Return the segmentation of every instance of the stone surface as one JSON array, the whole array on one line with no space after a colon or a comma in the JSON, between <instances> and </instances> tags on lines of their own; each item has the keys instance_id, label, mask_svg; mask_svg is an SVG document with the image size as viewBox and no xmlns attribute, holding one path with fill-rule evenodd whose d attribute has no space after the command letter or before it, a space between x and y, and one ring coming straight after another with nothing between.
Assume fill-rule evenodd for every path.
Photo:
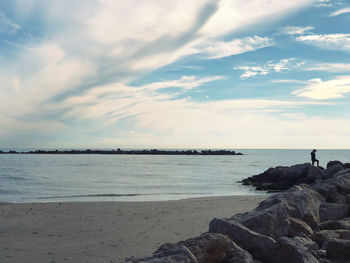
<instances>
[{"instance_id":1,"label":"stone surface","mask_svg":"<svg viewBox=\"0 0 350 263\"><path fill-rule=\"evenodd\" d=\"M343 165L339 164L334 164L336 165L333 165L329 167L325 170L324 170L323 174L322 179L328 179L332 177L334 175L340 171L344 169Z\"/></svg>"},{"instance_id":2,"label":"stone surface","mask_svg":"<svg viewBox=\"0 0 350 263\"><path fill-rule=\"evenodd\" d=\"M296 240L285 237L282 237L278 239L278 254L275 255L275 260L272 262L297 263L318 263L318 260L302 245Z\"/></svg>"},{"instance_id":3,"label":"stone surface","mask_svg":"<svg viewBox=\"0 0 350 263\"><path fill-rule=\"evenodd\" d=\"M318 244L316 242L309 238L299 237L293 237L292 240L296 242L305 247L307 251L312 252L314 252L318 250L319 248Z\"/></svg>"},{"instance_id":4,"label":"stone surface","mask_svg":"<svg viewBox=\"0 0 350 263\"><path fill-rule=\"evenodd\" d=\"M322 222L324 221L335 220L346 217L349 213L349 207L347 204L331 203L324 203L323 205L322 203L319 210L320 214L320 221Z\"/></svg>"},{"instance_id":5,"label":"stone surface","mask_svg":"<svg viewBox=\"0 0 350 263\"><path fill-rule=\"evenodd\" d=\"M327 164L327 168L328 168L335 165L339 165L343 166L343 163L340 161L337 160L333 161L329 161Z\"/></svg>"},{"instance_id":6,"label":"stone surface","mask_svg":"<svg viewBox=\"0 0 350 263\"><path fill-rule=\"evenodd\" d=\"M328 259L329 258L338 259L349 260L350 262L350 241L348 240L334 239L332 239L328 241L326 249Z\"/></svg>"},{"instance_id":7,"label":"stone surface","mask_svg":"<svg viewBox=\"0 0 350 263\"><path fill-rule=\"evenodd\" d=\"M322 230L332 230L343 229L350 230L350 218L348 217L342 219L329 221L323 222L320 225L320 226Z\"/></svg>"},{"instance_id":8,"label":"stone surface","mask_svg":"<svg viewBox=\"0 0 350 263\"><path fill-rule=\"evenodd\" d=\"M313 235L313 231L310 226L305 223L304 221L291 217L289 220L290 222L290 228L289 235L292 236L299 236L301 232L302 233L306 236L310 237Z\"/></svg>"},{"instance_id":9,"label":"stone surface","mask_svg":"<svg viewBox=\"0 0 350 263\"><path fill-rule=\"evenodd\" d=\"M186 247L182 246L175 246L177 247L173 247L173 249L157 253L154 253L152 256L140 258L135 258L133 257L126 260L126 263L180 263L178 262L185 263L198 263L197 259L194 256Z\"/></svg>"},{"instance_id":10,"label":"stone surface","mask_svg":"<svg viewBox=\"0 0 350 263\"><path fill-rule=\"evenodd\" d=\"M265 253L268 251L274 251L276 243L273 239L267 236L262 235L253 231L242 225L238 222L232 219L218 219L214 218L210 223L209 228L209 232L216 233L220 233L227 236L235 243L243 249L248 251L252 255L254 259L270 262L269 260L272 260L273 255L270 253Z\"/></svg>"}]
</instances>

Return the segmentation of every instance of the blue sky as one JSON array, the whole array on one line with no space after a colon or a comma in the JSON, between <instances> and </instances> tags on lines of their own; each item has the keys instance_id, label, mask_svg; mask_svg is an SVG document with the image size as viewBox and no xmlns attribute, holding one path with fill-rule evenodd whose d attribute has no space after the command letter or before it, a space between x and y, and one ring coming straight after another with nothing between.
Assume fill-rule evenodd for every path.
<instances>
[{"instance_id":1,"label":"blue sky","mask_svg":"<svg viewBox=\"0 0 350 263\"><path fill-rule=\"evenodd\" d=\"M244 0L146 1L78 0L74 1L24 0L0 1L0 147L9 148L23 147L166 148L350 148L349 136L350 132L350 1L338 0Z\"/></svg>"}]
</instances>

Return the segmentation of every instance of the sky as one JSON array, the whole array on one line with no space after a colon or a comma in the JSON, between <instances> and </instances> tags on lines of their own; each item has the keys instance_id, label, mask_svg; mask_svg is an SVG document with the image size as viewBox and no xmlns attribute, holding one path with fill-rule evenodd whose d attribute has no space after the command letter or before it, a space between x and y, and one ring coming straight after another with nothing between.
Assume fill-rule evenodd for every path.
<instances>
[{"instance_id":1,"label":"sky","mask_svg":"<svg viewBox=\"0 0 350 263\"><path fill-rule=\"evenodd\" d=\"M221 148L232 149L255 148L350 149L350 0L176 0L116 0L0 0L0 148Z\"/></svg>"}]
</instances>

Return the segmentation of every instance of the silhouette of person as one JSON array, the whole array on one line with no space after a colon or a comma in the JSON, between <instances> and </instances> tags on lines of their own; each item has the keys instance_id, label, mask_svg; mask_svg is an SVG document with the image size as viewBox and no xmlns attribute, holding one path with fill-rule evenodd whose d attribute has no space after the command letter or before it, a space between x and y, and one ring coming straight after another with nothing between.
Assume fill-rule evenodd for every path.
<instances>
[{"instance_id":1,"label":"silhouette of person","mask_svg":"<svg viewBox=\"0 0 350 263\"><path fill-rule=\"evenodd\" d=\"M315 161L317 164L317 168L319 165L319 160L316 159L316 149L315 149L311 152L311 156L312 166L314 166Z\"/></svg>"}]
</instances>

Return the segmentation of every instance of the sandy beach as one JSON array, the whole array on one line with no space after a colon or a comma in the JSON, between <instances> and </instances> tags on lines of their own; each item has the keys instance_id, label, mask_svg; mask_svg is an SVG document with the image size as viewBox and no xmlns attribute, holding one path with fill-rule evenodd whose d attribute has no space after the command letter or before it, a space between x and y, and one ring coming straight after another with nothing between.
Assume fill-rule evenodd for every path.
<instances>
[{"instance_id":1,"label":"sandy beach","mask_svg":"<svg viewBox=\"0 0 350 263\"><path fill-rule=\"evenodd\" d=\"M25 204L0 204L0 262L21 262L32 263L46 262L123 262L126 257L148 255L163 243L180 241L197 235L208 230L208 223L215 217L228 217L236 213L247 211L254 208L265 196L233 196L231 197L216 197L159 202L143 202L57 203Z\"/></svg>"}]
</instances>

